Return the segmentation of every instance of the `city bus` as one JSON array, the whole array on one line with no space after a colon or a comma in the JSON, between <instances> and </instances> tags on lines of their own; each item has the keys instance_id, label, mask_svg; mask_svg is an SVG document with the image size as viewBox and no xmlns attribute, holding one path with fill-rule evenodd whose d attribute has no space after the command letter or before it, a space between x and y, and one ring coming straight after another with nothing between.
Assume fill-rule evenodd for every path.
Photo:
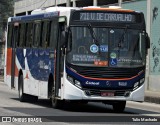
<instances>
[{"instance_id":1,"label":"city bus","mask_svg":"<svg viewBox=\"0 0 160 125\"><path fill-rule=\"evenodd\" d=\"M75 102L87 104L89 102L101 102L105 104L110 104L116 112L120 112L124 111L126 105L126 101L133 101L140 102L144 101L144 89L147 49L150 47L149 38L146 32L145 20L142 12L131 10L111 8L89 7L80 8L60 7L51 7L47 8L34 10L31 15L12 17L8 19L7 43L5 49L5 81L11 88L18 90L20 102L27 101L34 98L35 102L39 98L50 99L54 108L62 108L66 102Z\"/></svg>"}]
</instances>

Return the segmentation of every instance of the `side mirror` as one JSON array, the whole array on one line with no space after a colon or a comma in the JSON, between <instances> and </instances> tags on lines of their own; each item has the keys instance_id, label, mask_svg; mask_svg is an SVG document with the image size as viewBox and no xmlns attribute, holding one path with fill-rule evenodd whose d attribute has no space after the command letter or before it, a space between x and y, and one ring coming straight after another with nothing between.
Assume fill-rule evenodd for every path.
<instances>
[{"instance_id":1,"label":"side mirror","mask_svg":"<svg viewBox=\"0 0 160 125\"><path fill-rule=\"evenodd\" d=\"M150 47L150 39L148 35L148 33L146 33L146 39L145 37L146 41L146 48L149 49Z\"/></svg>"}]
</instances>

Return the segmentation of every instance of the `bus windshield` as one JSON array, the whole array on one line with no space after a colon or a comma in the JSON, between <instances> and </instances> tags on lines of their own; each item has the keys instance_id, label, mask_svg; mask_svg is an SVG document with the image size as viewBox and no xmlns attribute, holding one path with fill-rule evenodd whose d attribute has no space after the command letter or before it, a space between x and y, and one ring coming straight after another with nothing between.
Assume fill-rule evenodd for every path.
<instances>
[{"instance_id":1,"label":"bus windshield","mask_svg":"<svg viewBox=\"0 0 160 125\"><path fill-rule=\"evenodd\" d=\"M71 48L67 55L67 62L75 65L86 66L93 66L112 67L137 67L144 66L145 64L145 44L144 33L140 30L124 28L112 28L92 27L92 32L90 28L86 26L77 27L73 26L75 27L70 27L69 39L68 44L70 44ZM92 34L93 32L94 34L94 38ZM96 38L96 43L95 41Z\"/></svg>"}]
</instances>

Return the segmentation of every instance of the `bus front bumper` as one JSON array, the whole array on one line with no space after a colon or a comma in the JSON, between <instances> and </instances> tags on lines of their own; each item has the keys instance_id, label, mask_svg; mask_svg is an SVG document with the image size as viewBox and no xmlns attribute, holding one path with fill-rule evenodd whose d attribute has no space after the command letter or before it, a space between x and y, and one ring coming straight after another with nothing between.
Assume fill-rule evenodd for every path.
<instances>
[{"instance_id":1,"label":"bus front bumper","mask_svg":"<svg viewBox=\"0 0 160 125\"><path fill-rule=\"evenodd\" d=\"M63 93L60 93L63 95L61 99L70 100L80 100L95 101L104 101L108 100L115 101L113 100L118 101L122 100L125 101L136 101L140 102L144 101L144 90L145 88L143 83L140 87L133 91L130 91L129 95L127 96L111 96L91 95L89 96L87 95L85 90L82 90L69 82L68 80L64 80L66 81L63 87L64 90Z\"/></svg>"}]
</instances>

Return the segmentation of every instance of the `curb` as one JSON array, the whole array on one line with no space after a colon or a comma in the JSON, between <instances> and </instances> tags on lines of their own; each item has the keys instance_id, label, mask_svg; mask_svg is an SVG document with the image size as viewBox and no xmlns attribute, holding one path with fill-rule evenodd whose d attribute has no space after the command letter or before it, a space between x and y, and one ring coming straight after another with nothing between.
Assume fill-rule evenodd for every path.
<instances>
[{"instance_id":1,"label":"curb","mask_svg":"<svg viewBox=\"0 0 160 125\"><path fill-rule=\"evenodd\" d=\"M145 91L145 96L144 101L147 102L153 103L160 104L160 92L148 90Z\"/></svg>"},{"instance_id":2,"label":"curb","mask_svg":"<svg viewBox=\"0 0 160 125\"><path fill-rule=\"evenodd\" d=\"M160 104L160 97L155 97L149 96L145 96L144 101L147 102L153 103Z\"/></svg>"}]
</instances>

